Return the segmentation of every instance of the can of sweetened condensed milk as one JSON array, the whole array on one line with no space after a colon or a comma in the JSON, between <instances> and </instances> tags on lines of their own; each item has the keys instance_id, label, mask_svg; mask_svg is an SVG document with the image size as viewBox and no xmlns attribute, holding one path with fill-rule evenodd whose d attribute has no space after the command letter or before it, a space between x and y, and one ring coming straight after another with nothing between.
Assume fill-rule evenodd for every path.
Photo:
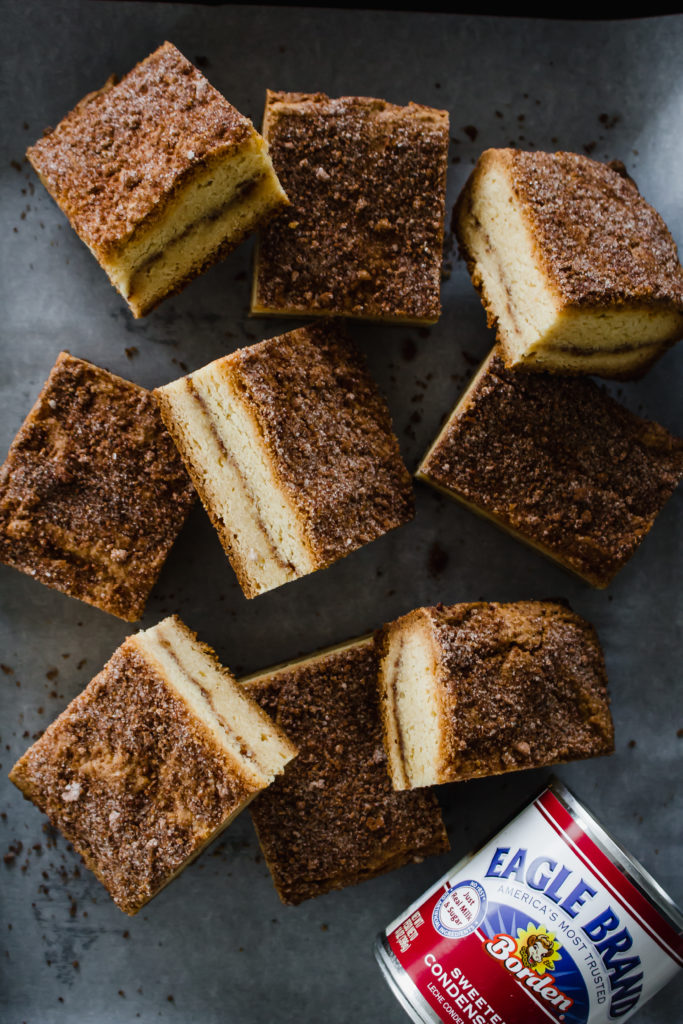
<instances>
[{"instance_id":1,"label":"can of sweetened condensed milk","mask_svg":"<svg viewBox=\"0 0 683 1024\"><path fill-rule=\"evenodd\" d=\"M606 833L593 817L563 785L554 780L535 800L477 852L461 861L389 926L376 942L376 955L386 979L405 1011L418 1024L548 1024L595 1024L627 1020L683 966L683 914L647 872Z\"/></svg>"}]
</instances>

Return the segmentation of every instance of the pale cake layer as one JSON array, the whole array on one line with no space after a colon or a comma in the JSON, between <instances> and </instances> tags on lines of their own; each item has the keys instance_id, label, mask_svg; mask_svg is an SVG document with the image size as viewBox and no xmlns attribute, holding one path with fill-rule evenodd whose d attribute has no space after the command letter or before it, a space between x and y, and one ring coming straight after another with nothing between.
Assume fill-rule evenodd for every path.
<instances>
[{"instance_id":1,"label":"pale cake layer","mask_svg":"<svg viewBox=\"0 0 683 1024\"><path fill-rule=\"evenodd\" d=\"M404 618L401 630L387 632L379 668L378 679L385 745L387 752L389 771L395 790L403 790L431 785L440 773L440 711L438 685L438 653L435 649L429 621L420 608Z\"/></svg>"},{"instance_id":2,"label":"pale cake layer","mask_svg":"<svg viewBox=\"0 0 683 1024\"><path fill-rule=\"evenodd\" d=\"M241 152L215 160L213 167L200 170L169 203L161 219L156 219L146 230L144 225L120 251L96 253L112 282L127 301L137 316L143 316L162 298L200 272L207 265L233 248L265 218L286 203L286 197L275 175L263 141L256 133Z\"/></svg>"},{"instance_id":3,"label":"pale cake layer","mask_svg":"<svg viewBox=\"0 0 683 1024\"><path fill-rule=\"evenodd\" d=\"M248 598L329 565L407 521L413 514L412 488L386 406L360 354L338 325L330 321L292 331L238 351L156 391L165 423L180 450Z\"/></svg>"},{"instance_id":4,"label":"pale cake layer","mask_svg":"<svg viewBox=\"0 0 683 1024\"><path fill-rule=\"evenodd\" d=\"M192 375L193 385L226 448L237 466L241 477L249 482L249 490L254 506L254 514L258 521L267 524L266 528L274 553L274 568L285 569L290 578L312 572L318 565L307 539L301 514L281 484L272 450L265 439L253 404L243 390L239 388L231 371L233 359L228 357L223 360L218 360ZM268 567L263 565L264 580L258 582L262 589L268 589ZM253 559L247 559L246 568L253 580L255 567Z\"/></svg>"},{"instance_id":5,"label":"pale cake layer","mask_svg":"<svg viewBox=\"0 0 683 1024\"><path fill-rule=\"evenodd\" d=\"M263 139L254 132L237 150L212 157L210 161L199 163L184 174L184 188L170 197L157 215L153 227L144 220L130 236L117 245L107 244L98 251L98 255L107 265L108 270L119 262L113 258L108 260L107 255L119 257L122 265L131 268L144 265L145 260L152 259L203 218L217 215L225 204L240 196L243 190L256 183L272 168ZM128 296L121 286L122 294Z\"/></svg>"},{"instance_id":6,"label":"pale cake layer","mask_svg":"<svg viewBox=\"0 0 683 1024\"><path fill-rule=\"evenodd\" d=\"M248 480L242 474L224 445L216 427L188 378L183 378L156 391L163 419L182 456L189 474L247 596L252 598L260 592L252 582L254 576L261 581L265 590L295 579L293 570L279 559L265 523L258 516Z\"/></svg>"},{"instance_id":7,"label":"pale cake layer","mask_svg":"<svg viewBox=\"0 0 683 1024\"><path fill-rule=\"evenodd\" d=\"M218 360L201 370L156 391L164 421L183 455L196 488L212 519L245 593L251 597L303 575L316 567L297 514L278 479L249 406L234 388L224 360Z\"/></svg>"},{"instance_id":8,"label":"pale cake layer","mask_svg":"<svg viewBox=\"0 0 683 1024\"><path fill-rule=\"evenodd\" d=\"M254 701L246 696L244 690L218 662L213 651L198 641L196 636L174 615L132 638L148 659L159 664L168 683L212 732L228 754L232 754L239 769L262 787L268 785L273 779L296 754L296 750Z\"/></svg>"},{"instance_id":9,"label":"pale cake layer","mask_svg":"<svg viewBox=\"0 0 683 1024\"><path fill-rule=\"evenodd\" d=\"M505 366L500 345L495 347L473 379L423 460L416 475L596 586L605 587L635 552L683 475L683 442L659 425L636 416L587 378L519 372Z\"/></svg>"},{"instance_id":10,"label":"pale cake layer","mask_svg":"<svg viewBox=\"0 0 683 1024\"><path fill-rule=\"evenodd\" d=\"M498 335L511 362L520 362L528 352L539 346L557 322L561 301L550 285L539 264L531 229L518 205L504 165L485 153L479 164L479 172L461 198L457 222L460 241L467 254L468 264L474 285L481 291L489 323L496 326Z\"/></svg>"},{"instance_id":11,"label":"pale cake layer","mask_svg":"<svg viewBox=\"0 0 683 1024\"><path fill-rule=\"evenodd\" d=\"M179 872L279 773L295 751L286 738L216 662L214 654L174 617L125 641L103 669L16 764L10 776L23 793L48 815L126 913L134 914Z\"/></svg>"},{"instance_id":12,"label":"pale cake layer","mask_svg":"<svg viewBox=\"0 0 683 1024\"><path fill-rule=\"evenodd\" d=\"M526 369L543 372L563 374L589 374L611 379L626 380L641 376L663 353L672 344L671 340L666 342L635 346L628 350L608 351L593 351L558 347L538 348L518 366L522 370ZM588 326L585 333L590 334Z\"/></svg>"},{"instance_id":13,"label":"pale cake layer","mask_svg":"<svg viewBox=\"0 0 683 1024\"><path fill-rule=\"evenodd\" d=\"M291 904L356 883L445 849L449 846L435 797L427 791L393 792L387 771L378 704L376 651L372 635L339 645L241 680L250 695L258 701L299 746L299 756L251 808L260 844L282 901Z\"/></svg>"},{"instance_id":14,"label":"pale cake layer","mask_svg":"<svg viewBox=\"0 0 683 1024\"><path fill-rule=\"evenodd\" d=\"M583 278L564 281L563 244L567 246L566 264L576 259L575 225L567 225L567 240L539 228L536 206L521 195L515 171L517 161L535 156L508 150L485 151L464 190L456 208L455 226L474 284L481 293L490 325L495 325L509 365L559 372L583 372L624 378L641 372L683 332L683 301L675 248L660 217L646 205L635 189L623 197L623 206L638 205L638 215L647 219L653 253L648 252L648 238L642 239L644 269L633 265L638 260L637 241L630 245L632 281L630 290L626 268L620 266L620 274L606 270L607 255L592 235L585 248L595 250L595 272L582 265ZM624 185L619 173L587 160L588 170L580 163L577 173L607 177L595 187L594 205L599 207L603 199L600 188L609 193L612 178ZM649 267L649 262L668 242L672 252L665 252L671 265L670 282L660 280ZM590 190L583 182L567 184L567 205L575 201L571 189L581 196ZM527 184L534 200L544 190L541 172L538 184ZM616 226L606 221L595 233L612 236ZM619 221L619 203L609 211ZM549 154L535 154L547 162L555 159ZM571 158L573 154L556 154L556 158Z\"/></svg>"},{"instance_id":15,"label":"pale cake layer","mask_svg":"<svg viewBox=\"0 0 683 1024\"><path fill-rule=\"evenodd\" d=\"M380 666L379 681L385 742L392 751L389 763L394 788L401 789L450 782L610 753L614 746L603 656L593 628L565 606L551 602L521 602L506 605L477 603L419 609L384 627L379 636Z\"/></svg>"}]
</instances>

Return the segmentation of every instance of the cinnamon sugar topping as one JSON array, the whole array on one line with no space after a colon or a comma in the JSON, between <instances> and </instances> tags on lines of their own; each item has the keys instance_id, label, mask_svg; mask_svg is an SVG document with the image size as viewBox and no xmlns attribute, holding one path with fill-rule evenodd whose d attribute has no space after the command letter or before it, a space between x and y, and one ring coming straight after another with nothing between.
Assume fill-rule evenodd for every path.
<instances>
[{"instance_id":1,"label":"cinnamon sugar topping","mask_svg":"<svg viewBox=\"0 0 683 1024\"><path fill-rule=\"evenodd\" d=\"M640 194L636 185L621 166L602 163L579 154L565 152L551 153L506 150L514 187L534 230L540 256L564 299L573 304L617 304L635 301L671 305L683 311L683 274L675 244L661 216Z\"/></svg>"},{"instance_id":2,"label":"cinnamon sugar topping","mask_svg":"<svg viewBox=\"0 0 683 1024\"><path fill-rule=\"evenodd\" d=\"M66 214L81 238L92 248L101 253L127 243L140 223L151 224L150 218L161 214L169 198L199 163L227 153L241 145L254 131L250 121L239 113L171 43L165 43L118 82L113 78L101 89L84 98L60 124L28 150L28 157L52 195Z\"/></svg>"},{"instance_id":3,"label":"cinnamon sugar topping","mask_svg":"<svg viewBox=\"0 0 683 1024\"><path fill-rule=\"evenodd\" d=\"M228 760L205 726L190 711L129 639L117 650L105 667L14 767L11 777L27 797L36 803L79 852L122 910L133 915L186 864L255 790L253 786L234 772L234 761Z\"/></svg>"},{"instance_id":4,"label":"cinnamon sugar topping","mask_svg":"<svg viewBox=\"0 0 683 1024\"><path fill-rule=\"evenodd\" d=\"M322 567L410 519L413 514L413 494L409 475L403 463L385 403L367 371L360 354L337 325L330 321L302 328L239 351L229 358L230 373L253 407L280 479L306 522L309 537Z\"/></svg>"},{"instance_id":5,"label":"cinnamon sugar topping","mask_svg":"<svg viewBox=\"0 0 683 1024\"><path fill-rule=\"evenodd\" d=\"M503 605L478 603L429 608L450 711L446 742L454 767L453 779L530 767L609 753L613 750L613 734L603 656L594 628L564 605L532 601Z\"/></svg>"},{"instance_id":6,"label":"cinnamon sugar topping","mask_svg":"<svg viewBox=\"0 0 683 1024\"><path fill-rule=\"evenodd\" d=\"M436 799L428 791L394 792L388 776L380 723L376 681L377 657L372 641L364 641L260 678L247 689L262 704L299 748L299 755L265 793L258 795L251 808L259 839L282 901L292 904L358 882L449 847Z\"/></svg>"},{"instance_id":7,"label":"cinnamon sugar topping","mask_svg":"<svg viewBox=\"0 0 683 1024\"><path fill-rule=\"evenodd\" d=\"M543 549L598 586L605 586L634 552L683 475L683 442L655 423L637 417L587 378L563 377L508 370L497 348L488 361L487 369L445 429L419 471L424 478L461 497Z\"/></svg>"},{"instance_id":8,"label":"cinnamon sugar topping","mask_svg":"<svg viewBox=\"0 0 683 1024\"><path fill-rule=\"evenodd\" d=\"M142 614L149 593L193 501L195 494L150 392L85 361L62 352L36 404L15 439L0 474L0 560L61 591L133 622Z\"/></svg>"},{"instance_id":9,"label":"cinnamon sugar topping","mask_svg":"<svg viewBox=\"0 0 683 1024\"><path fill-rule=\"evenodd\" d=\"M264 229L259 246L254 311L334 314L375 319L435 322L440 312L439 295L445 207L445 186L448 140L448 113L412 103L402 108L381 100L358 97L331 99L323 94L268 92L264 128L276 172L293 205Z\"/></svg>"}]
</instances>

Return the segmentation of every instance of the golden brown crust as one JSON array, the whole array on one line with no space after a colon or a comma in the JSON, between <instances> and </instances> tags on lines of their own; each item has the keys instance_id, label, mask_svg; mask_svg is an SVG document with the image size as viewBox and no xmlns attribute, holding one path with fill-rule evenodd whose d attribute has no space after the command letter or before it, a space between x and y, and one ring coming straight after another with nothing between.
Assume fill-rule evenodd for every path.
<instances>
[{"instance_id":1,"label":"golden brown crust","mask_svg":"<svg viewBox=\"0 0 683 1024\"><path fill-rule=\"evenodd\" d=\"M553 602L528 601L506 604L478 602L419 609L384 627L378 636L380 655L386 654L390 639L396 644L396 634L407 633L418 616L428 620L434 653L437 702L441 721L436 782L444 783L612 753L613 733L603 655L594 628L565 605Z\"/></svg>"},{"instance_id":2,"label":"golden brown crust","mask_svg":"<svg viewBox=\"0 0 683 1024\"><path fill-rule=\"evenodd\" d=\"M610 713L604 660L595 629L564 604L530 601L504 605L480 603L440 606L429 610L442 672L444 712L448 715L444 745L444 781L453 781L612 753L614 747L613 726Z\"/></svg>"},{"instance_id":3,"label":"golden brown crust","mask_svg":"<svg viewBox=\"0 0 683 1024\"><path fill-rule=\"evenodd\" d=\"M140 618L151 589L194 500L194 492L181 461L162 422L154 400L148 391L86 361L61 353L35 405L14 440L0 474L0 560L61 591L129 621Z\"/></svg>"},{"instance_id":4,"label":"golden brown crust","mask_svg":"<svg viewBox=\"0 0 683 1024\"><path fill-rule=\"evenodd\" d=\"M255 415L275 472L301 517L319 568L327 565L413 518L414 500L411 480L403 462L385 402L369 374L361 355L337 323L327 321L259 343L225 358L226 370Z\"/></svg>"},{"instance_id":5,"label":"golden brown crust","mask_svg":"<svg viewBox=\"0 0 683 1024\"><path fill-rule=\"evenodd\" d=\"M235 772L235 761L227 756L209 732L140 652L133 638L127 639L107 664L13 768L10 778L49 818L81 855L121 909L133 915L183 868L258 788Z\"/></svg>"},{"instance_id":6,"label":"golden brown crust","mask_svg":"<svg viewBox=\"0 0 683 1024\"><path fill-rule=\"evenodd\" d=\"M238 112L171 43L166 42L116 84L111 79L104 88L85 97L61 123L27 151L28 158L80 237L100 256L124 246L143 222L147 226L160 217L171 198L197 172L236 149L256 134L250 121Z\"/></svg>"},{"instance_id":7,"label":"golden brown crust","mask_svg":"<svg viewBox=\"0 0 683 1024\"><path fill-rule=\"evenodd\" d=\"M276 171L292 205L263 231L259 244L253 311L304 315L329 314L402 322L433 322L438 320L448 141L448 113L412 103L402 108L377 99L268 91L263 130Z\"/></svg>"},{"instance_id":8,"label":"golden brown crust","mask_svg":"<svg viewBox=\"0 0 683 1024\"><path fill-rule=\"evenodd\" d=\"M674 241L661 216L640 194L635 182L613 164L602 163L579 154L563 152L549 153L507 150L507 157L514 189L523 206L548 274L566 304L573 306L596 306L649 305L671 307L683 312L683 273Z\"/></svg>"},{"instance_id":9,"label":"golden brown crust","mask_svg":"<svg viewBox=\"0 0 683 1024\"><path fill-rule=\"evenodd\" d=\"M683 441L669 434L663 427L632 414L589 379L510 371L504 365L499 346L487 360L486 369L471 388L462 407L448 423L420 468L420 477L466 501L599 587L605 587L631 556L654 523L655 518L683 476Z\"/></svg>"},{"instance_id":10,"label":"golden brown crust","mask_svg":"<svg viewBox=\"0 0 683 1024\"><path fill-rule=\"evenodd\" d=\"M379 716L376 680L378 661L373 642L365 641L280 670L248 686L250 694L264 706L299 747L299 755L269 789L250 806L260 842L280 897L285 903L294 904L334 889L339 889L449 848L437 802L429 791L393 792L387 772Z\"/></svg>"}]
</instances>

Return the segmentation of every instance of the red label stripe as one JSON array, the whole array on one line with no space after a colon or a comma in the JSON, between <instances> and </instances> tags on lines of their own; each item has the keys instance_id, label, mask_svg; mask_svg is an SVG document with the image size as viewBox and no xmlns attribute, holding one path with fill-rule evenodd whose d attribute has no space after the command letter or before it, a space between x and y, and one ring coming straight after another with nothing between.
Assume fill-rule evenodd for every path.
<instances>
[{"instance_id":1,"label":"red label stripe","mask_svg":"<svg viewBox=\"0 0 683 1024\"><path fill-rule=\"evenodd\" d=\"M626 911L631 914L644 930L679 966L683 966L683 936L678 932L659 914L655 908L584 831L553 793L547 789L534 803L548 822L586 866L597 874L607 889Z\"/></svg>"}]
</instances>

